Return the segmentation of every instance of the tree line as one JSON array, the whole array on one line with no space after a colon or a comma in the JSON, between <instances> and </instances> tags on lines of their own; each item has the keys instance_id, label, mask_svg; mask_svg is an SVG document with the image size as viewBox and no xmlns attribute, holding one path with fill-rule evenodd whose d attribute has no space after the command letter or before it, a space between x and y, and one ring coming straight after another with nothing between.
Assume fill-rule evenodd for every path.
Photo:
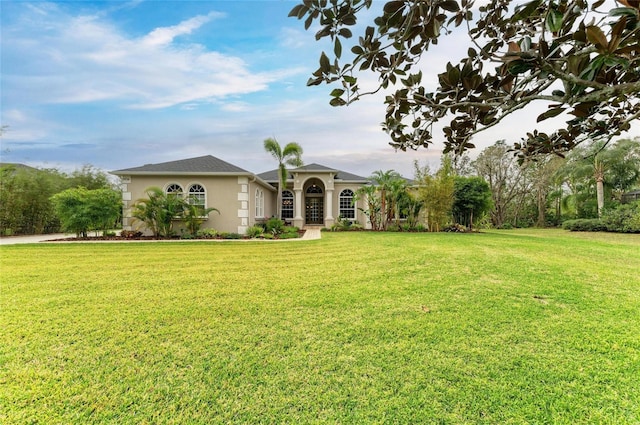
<instances>
[{"instance_id":1,"label":"tree line","mask_svg":"<svg viewBox=\"0 0 640 425\"><path fill-rule=\"evenodd\" d=\"M556 155L538 156L535 161L520 162L508 144L501 140L486 148L473 160L466 154L461 156L443 155L439 169L433 171L415 162L415 179L409 181L393 170L374 172L370 178L372 184L361 188L356 194L367 204L362 209L374 230L424 230L431 231L471 229L475 226L499 228L560 226L569 220L626 217L637 221L639 225L616 226L633 231L640 231L640 206L622 206L623 194L640 186L640 139L624 139L608 144L601 140L587 142L577 147L565 158ZM341 221L336 227L346 227ZM620 213L625 208L630 211Z\"/></svg>"},{"instance_id":2,"label":"tree line","mask_svg":"<svg viewBox=\"0 0 640 425\"><path fill-rule=\"evenodd\" d=\"M5 164L0 167L0 234L4 235L53 233L68 229L86 237L86 231L110 229L116 226L121 217L121 195L119 190L106 173L90 165L86 165L70 173L66 173L54 168L46 169L39 169L17 164Z\"/></svg>"}]
</instances>

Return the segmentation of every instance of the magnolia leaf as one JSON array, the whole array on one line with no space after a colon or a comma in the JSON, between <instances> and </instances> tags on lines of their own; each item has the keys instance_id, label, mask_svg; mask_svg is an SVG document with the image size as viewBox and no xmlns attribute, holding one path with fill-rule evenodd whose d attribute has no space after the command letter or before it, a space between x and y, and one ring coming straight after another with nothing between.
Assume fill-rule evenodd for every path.
<instances>
[{"instance_id":1,"label":"magnolia leaf","mask_svg":"<svg viewBox=\"0 0 640 425\"><path fill-rule=\"evenodd\" d=\"M562 27L563 19L563 14L555 9L551 9L547 15L545 22L546 27L550 32L555 33L559 32Z\"/></svg>"},{"instance_id":2,"label":"magnolia leaf","mask_svg":"<svg viewBox=\"0 0 640 425\"><path fill-rule=\"evenodd\" d=\"M602 50L606 50L608 46L608 41L603 31L599 27L591 25L586 28L586 34L588 41L595 45L598 49Z\"/></svg>"},{"instance_id":3,"label":"magnolia leaf","mask_svg":"<svg viewBox=\"0 0 640 425\"><path fill-rule=\"evenodd\" d=\"M540 122L549 118L555 117L556 116L562 113L566 108L562 107L558 107L550 109L537 117L537 122Z\"/></svg>"}]
</instances>

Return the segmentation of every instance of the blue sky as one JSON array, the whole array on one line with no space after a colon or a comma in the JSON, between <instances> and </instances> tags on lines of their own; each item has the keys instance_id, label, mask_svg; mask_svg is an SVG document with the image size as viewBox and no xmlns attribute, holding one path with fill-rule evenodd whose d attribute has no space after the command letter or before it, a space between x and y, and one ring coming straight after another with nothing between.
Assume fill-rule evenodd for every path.
<instances>
[{"instance_id":1,"label":"blue sky","mask_svg":"<svg viewBox=\"0 0 640 425\"><path fill-rule=\"evenodd\" d=\"M211 154L255 173L275 168L275 164L262 148L263 139L273 136L282 144L295 140L303 146L305 163L315 162L365 176L378 169L394 169L411 178L414 159L437 168L442 146L411 152L397 152L388 145L388 136L379 128L385 114L381 96L367 98L345 109L328 106L330 87L306 87L306 81L315 69L320 52L328 45L314 41L313 30L305 32L302 22L286 16L296 2L281 0L241 1L92 1L38 2L0 1L1 47L1 84L0 123L8 128L1 140L1 161L72 170L86 164L109 170ZM535 112L527 112L475 138L480 149L500 139L518 141L525 131L535 129ZM465 40L456 36L430 55L424 70L433 80L448 59L457 62L461 56L450 52L457 46L466 51ZM640 135L637 125L628 137Z\"/></svg>"}]
</instances>

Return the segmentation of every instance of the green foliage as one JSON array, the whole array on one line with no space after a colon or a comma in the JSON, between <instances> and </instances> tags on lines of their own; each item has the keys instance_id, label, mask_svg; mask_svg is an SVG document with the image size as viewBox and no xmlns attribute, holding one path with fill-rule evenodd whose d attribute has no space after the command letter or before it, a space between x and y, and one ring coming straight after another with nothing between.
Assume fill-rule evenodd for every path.
<instances>
[{"instance_id":1,"label":"green foliage","mask_svg":"<svg viewBox=\"0 0 640 425\"><path fill-rule=\"evenodd\" d=\"M218 209L212 207L206 208L200 205L193 203L193 199L188 199L184 206L182 214L182 218L187 228L188 232L192 235L197 235L200 228L211 212L215 212L219 213Z\"/></svg>"},{"instance_id":2,"label":"green foliage","mask_svg":"<svg viewBox=\"0 0 640 425\"><path fill-rule=\"evenodd\" d=\"M264 140L264 150L268 153L278 162L278 169L279 183L277 199L277 218L282 218L282 191L285 190L288 176L287 166L299 167L303 165L302 157L303 151L302 147L296 142L291 142L287 144L282 148L275 138L269 138Z\"/></svg>"},{"instance_id":3,"label":"green foliage","mask_svg":"<svg viewBox=\"0 0 640 425\"><path fill-rule=\"evenodd\" d=\"M248 227L245 234L250 238L257 238L263 235L264 230L263 226L255 225L253 226Z\"/></svg>"},{"instance_id":4,"label":"green foliage","mask_svg":"<svg viewBox=\"0 0 640 425\"><path fill-rule=\"evenodd\" d=\"M265 226L265 231L266 233L270 233L274 235L277 235L282 234L285 228L285 224L284 221L276 217L273 217L266 221Z\"/></svg>"},{"instance_id":5,"label":"green foliage","mask_svg":"<svg viewBox=\"0 0 640 425\"><path fill-rule=\"evenodd\" d=\"M198 238L205 239L213 239L217 237L218 236L218 232L214 229L210 228L206 228L204 229L200 229L196 234Z\"/></svg>"},{"instance_id":6,"label":"green foliage","mask_svg":"<svg viewBox=\"0 0 640 425\"><path fill-rule=\"evenodd\" d=\"M442 159L442 164L440 168L433 176L429 171L428 167L420 168L417 162L414 163L415 169L415 180L419 186L418 191L418 196L423 205L422 209L424 214L429 231L436 232L444 228L451 220L451 214L453 206L454 196L454 175L450 156L445 155Z\"/></svg>"},{"instance_id":7,"label":"green foliage","mask_svg":"<svg viewBox=\"0 0 640 425\"><path fill-rule=\"evenodd\" d=\"M462 224L471 229L473 228L473 224L491 209L491 192L488 183L483 179L479 177L463 177L457 176L454 181L454 199L452 211L456 223Z\"/></svg>"},{"instance_id":8,"label":"green foliage","mask_svg":"<svg viewBox=\"0 0 640 425\"><path fill-rule=\"evenodd\" d=\"M86 237L88 231L95 230L100 230L104 231L113 228L117 220L120 216L122 206L120 193L111 189L101 189L89 190L80 186L80 188L68 189L55 195L51 198L57 215L60 218L63 230L73 232L79 237Z\"/></svg>"},{"instance_id":9,"label":"green foliage","mask_svg":"<svg viewBox=\"0 0 640 425\"><path fill-rule=\"evenodd\" d=\"M223 239L235 240L236 239L241 239L244 237L238 233L234 232L221 232L220 234L219 232L219 237Z\"/></svg>"},{"instance_id":10,"label":"green foliage","mask_svg":"<svg viewBox=\"0 0 640 425\"><path fill-rule=\"evenodd\" d=\"M85 165L81 170L76 170L69 175L54 169L39 169L12 164L0 167L0 232L15 234L39 234L56 232L60 230L60 220L57 216L51 201L52 196L66 189L84 187L91 190L102 189L109 189L114 190L105 173L89 165Z\"/></svg>"},{"instance_id":11,"label":"green foliage","mask_svg":"<svg viewBox=\"0 0 640 425\"><path fill-rule=\"evenodd\" d=\"M330 104L336 106L347 105L373 93L385 93L385 119L382 127L389 135L395 148L403 150L427 147L444 136L444 152L458 154L475 147L472 141L474 135L500 123L515 112L543 102L549 108L536 119L542 121L568 113L571 117L552 134L536 130L530 132L514 147L521 159L566 152L590 137L611 138L629 130L640 114L640 55L635 54L640 48L640 6L636 0L579 2L537 0L517 3L494 0L486 2L467 1L386 1L378 14L367 10L379 2L355 0L315 1L304 0L291 10L289 16L304 20L305 29L314 28L316 40L330 39L334 51L320 53L319 65L306 84L313 86L325 83L337 86L330 93ZM429 61L429 49L446 40L447 35L466 30L468 49L461 49L460 58L447 63L435 82L424 80L421 64ZM369 73L366 84L358 84L362 73ZM442 128L440 138L434 133L434 128ZM351 53L342 58L343 50ZM369 80L378 81L372 87ZM352 28L362 32L355 35ZM460 44L456 37L450 41Z\"/></svg>"},{"instance_id":12,"label":"green foliage","mask_svg":"<svg viewBox=\"0 0 640 425\"><path fill-rule=\"evenodd\" d=\"M567 220L562 223L562 228L566 230L573 231L591 231L595 232L600 231L606 231L607 229L606 225L599 219L575 219L573 220Z\"/></svg>"},{"instance_id":13,"label":"green foliage","mask_svg":"<svg viewBox=\"0 0 640 425\"><path fill-rule=\"evenodd\" d=\"M573 231L588 231L595 232L602 231L622 233L640 233L640 202L628 204L623 204L614 209L605 211L601 219L578 219L565 221L562 225L563 229Z\"/></svg>"},{"instance_id":14,"label":"green foliage","mask_svg":"<svg viewBox=\"0 0 640 425\"><path fill-rule=\"evenodd\" d=\"M143 224L148 229L152 232L155 237L172 237L175 233L173 228L175 220L183 220L187 226L188 231L192 235L197 235L202 224L210 212L220 212L214 208L205 208L196 204L189 198L185 199L179 194L166 193L161 189L157 187L150 187L145 190L147 198L139 199L134 203L132 211L132 217Z\"/></svg>"}]
</instances>

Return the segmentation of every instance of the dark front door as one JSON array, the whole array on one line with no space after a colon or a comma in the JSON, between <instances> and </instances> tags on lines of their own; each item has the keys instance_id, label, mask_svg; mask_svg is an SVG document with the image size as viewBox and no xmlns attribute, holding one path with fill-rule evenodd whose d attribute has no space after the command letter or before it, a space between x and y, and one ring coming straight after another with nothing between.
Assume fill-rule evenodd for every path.
<instances>
[{"instance_id":1,"label":"dark front door","mask_svg":"<svg viewBox=\"0 0 640 425\"><path fill-rule=\"evenodd\" d=\"M305 206L306 210L305 219L306 224L317 225L323 225L323 197L306 197L305 202Z\"/></svg>"}]
</instances>

